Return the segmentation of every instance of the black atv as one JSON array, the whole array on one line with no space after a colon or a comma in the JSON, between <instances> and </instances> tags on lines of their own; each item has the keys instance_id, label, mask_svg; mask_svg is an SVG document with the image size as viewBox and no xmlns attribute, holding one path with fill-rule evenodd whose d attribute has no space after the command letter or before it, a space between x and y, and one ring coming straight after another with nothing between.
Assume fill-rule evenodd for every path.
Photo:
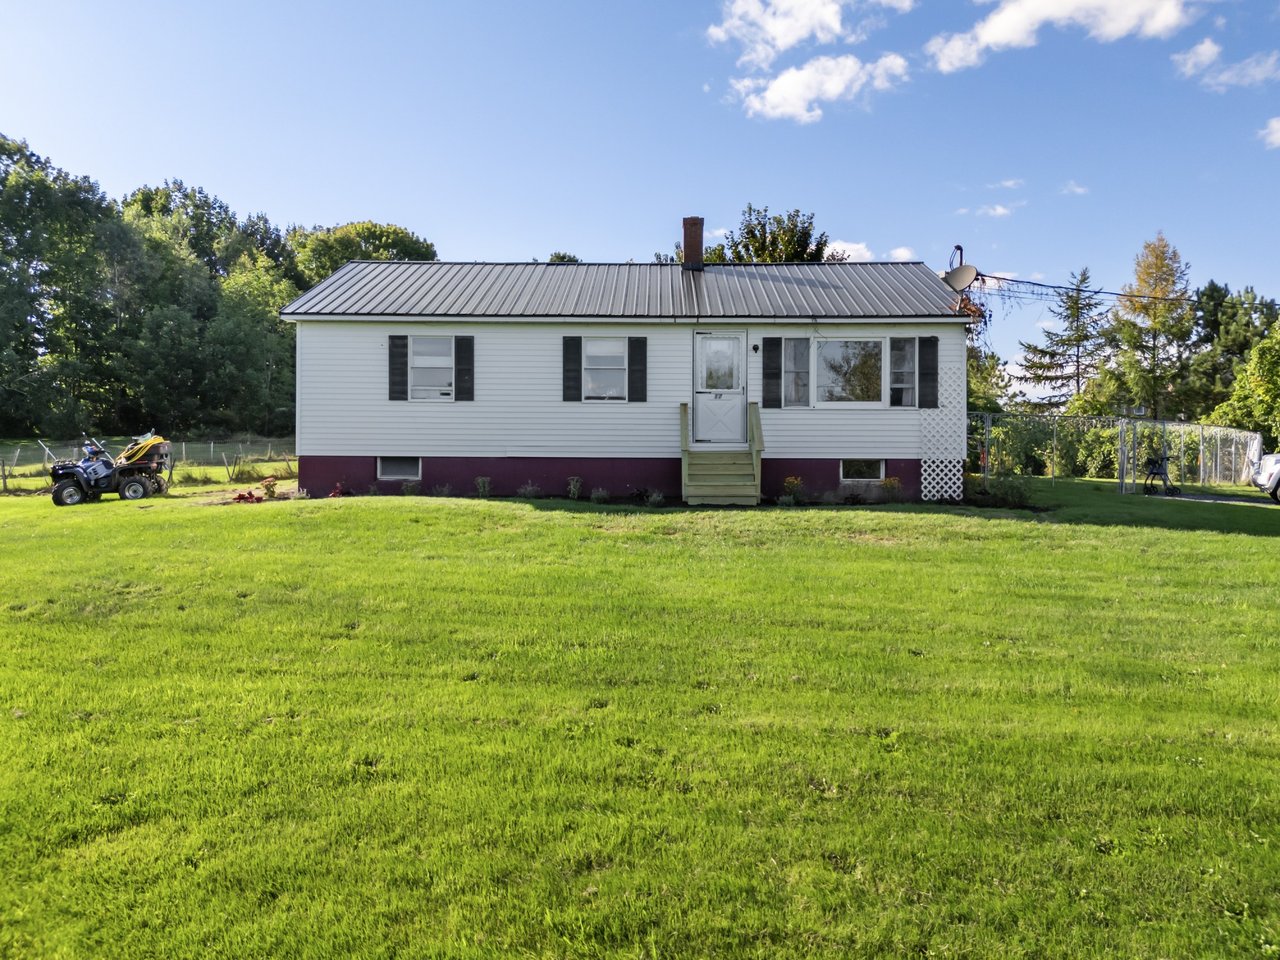
<instances>
[{"instance_id":1,"label":"black atv","mask_svg":"<svg viewBox=\"0 0 1280 960\"><path fill-rule=\"evenodd\" d=\"M56 505L65 506L98 501L104 493L115 493L123 500L138 500L155 493L166 493L169 482L164 474L170 467L171 443L150 432L135 438L118 457L112 458L99 441L87 438L82 448L85 455L81 460L56 460L50 468L52 483L52 499Z\"/></svg>"}]
</instances>

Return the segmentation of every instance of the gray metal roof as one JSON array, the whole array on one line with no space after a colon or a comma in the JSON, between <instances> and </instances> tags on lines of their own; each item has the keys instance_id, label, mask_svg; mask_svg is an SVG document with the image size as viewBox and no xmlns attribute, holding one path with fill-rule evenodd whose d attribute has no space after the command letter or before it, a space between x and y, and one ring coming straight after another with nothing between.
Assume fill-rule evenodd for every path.
<instances>
[{"instance_id":1,"label":"gray metal roof","mask_svg":"<svg viewBox=\"0 0 1280 960\"><path fill-rule=\"evenodd\" d=\"M352 261L281 310L284 319L386 317L706 319L759 318L957 318L958 295L924 264L918 262L745 264L707 265L702 271L684 270L680 264L482 263Z\"/></svg>"}]
</instances>

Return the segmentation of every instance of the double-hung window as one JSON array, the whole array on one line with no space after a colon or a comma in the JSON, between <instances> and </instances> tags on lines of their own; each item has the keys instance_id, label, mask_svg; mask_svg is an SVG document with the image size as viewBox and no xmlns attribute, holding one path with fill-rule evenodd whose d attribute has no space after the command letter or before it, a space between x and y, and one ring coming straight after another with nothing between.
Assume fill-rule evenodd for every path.
<instances>
[{"instance_id":1,"label":"double-hung window","mask_svg":"<svg viewBox=\"0 0 1280 960\"><path fill-rule=\"evenodd\" d=\"M602 402L617 401L627 403L645 402L647 398L647 338L643 336L617 337L598 337L564 336L562 340L562 397L565 402Z\"/></svg>"},{"instance_id":2,"label":"double-hung window","mask_svg":"<svg viewBox=\"0 0 1280 960\"><path fill-rule=\"evenodd\" d=\"M916 362L917 346L916 338L890 338L890 349L889 402L891 407L913 407L917 405Z\"/></svg>"},{"instance_id":3,"label":"double-hung window","mask_svg":"<svg viewBox=\"0 0 1280 960\"><path fill-rule=\"evenodd\" d=\"M584 337L582 355L582 400L627 401L627 339L620 337L602 338Z\"/></svg>"},{"instance_id":4,"label":"double-hung window","mask_svg":"<svg viewBox=\"0 0 1280 960\"><path fill-rule=\"evenodd\" d=\"M782 342L782 376L783 388L782 405L786 407L810 407L810 340L806 338L784 338Z\"/></svg>"},{"instance_id":5,"label":"double-hung window","mask_svg":"<svg viewBox=\"0 0 1280 960\"><path fill-rule=\"evenodd\" d=\"M388 399L394 401L474 401L475 344L473 336L408 335L395 334L388 336Z\"/></svg>"},{"instance_id":6,"label":"double-hung window","mask_svg":"<svg viewBox=\"0 0 1280 960\"><path fill-rule=\"evenodd\" d=\"M454 396L454 349L453 338L448 336L412 336L410 340L410 400L452 400Z\"/></svg>"}]
</instances>

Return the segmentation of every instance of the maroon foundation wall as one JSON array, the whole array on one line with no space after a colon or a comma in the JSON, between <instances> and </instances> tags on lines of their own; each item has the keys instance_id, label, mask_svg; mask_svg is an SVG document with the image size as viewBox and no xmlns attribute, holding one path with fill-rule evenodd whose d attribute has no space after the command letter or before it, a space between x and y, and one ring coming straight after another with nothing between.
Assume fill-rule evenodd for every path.
<instances>
[{"instance_id":1,"label":"maroon foundation wall","mask_svg":"<svg viewBox=\"0 0 1280 960\"><path fill-rule=\"evenodd\" d=\"M582 477L581 495L585 500L594 488L605 488L612 499L623 499L644 492L660 491L666 498L678 501L681 495L681 460L662 458L507 458L423 457L420 490L425 494L447 484L456 496L475 495L475 477L489 476L492 496L515 496L519 488L531 482L547 496L565 496L570 476ZM375 487L382 493L401 493L403 481L377 480L377 457L300 456L299 461L299 486L313 497L325 497L338 485L355 494L365 494Z\"/></svg>"},{"instance_id":2,"label":"maroon foundation wall","mask_svg":"<svg viewBox=\"0 0 1280 960\"><path fill-rule=\"evenodd\" d=\"M797 476L802 479L804 488L809 495L817 497L827 493L840 491L840 461L824 459L763 459L762 464L761 495L765 498L775 498L783 493L783 484L786 477ZM921 495L921 469L919 460L898 460L890 459L885 461L885 475L899 480L902 497L909 500L918 500Z\"/></svg>"},{"instance_id":3,"label":"maroon foundation wall","mask_svg":"<svg viewBox=\"0 0 1280 960\"><path fill-rule=\"evenodd\" d=\"M490 493L495 496L515 496L520 487L531 482L545 495L560 496L566 494L569 476L581 476L583 499L595 488L605 488L613 499L624 499L642 492L659 491L669 499L678 501L681 495L681 461L677 458L507 458L423 457L420 489L424 494L447 484L456 496L474 495L476 476L490 477ZM403 481L377 480L377 457L303 456L299 458L299 486L313 497L325 497L338 485L350 492L363 495L375 487L384 494L401 493ZM763 459L761 493L766 500L782 495L785 477L801 476L806 490L813 497L840 490L838 459ZM921 494L920 460L886 460L886 476L898 478L904 499L917 500Z\"/></svg>"}]
</instances>

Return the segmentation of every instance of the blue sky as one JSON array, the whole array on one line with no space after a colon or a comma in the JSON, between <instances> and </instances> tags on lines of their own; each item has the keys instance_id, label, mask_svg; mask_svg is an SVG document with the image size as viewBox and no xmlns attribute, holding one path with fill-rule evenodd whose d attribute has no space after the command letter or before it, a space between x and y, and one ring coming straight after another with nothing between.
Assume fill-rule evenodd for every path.
<instances>
[{"instance_id":1,"label":"blue sky","mask_svg":"<svg viewBox=\"0 0 1280 960\"><path fill-rule=\"evenodd\" d=\"M73 173L92 175L112 197L170 177L207 188L243 215L263 211L277 224L334 224L360 218L398 223L434 242L444 260L526 260L566 249L587 260L646 260L673 247L683 215L703 215L709 231L735 227L744 204L815 212L818 226L857 257L919 259L943 270L956 243L982 271L1058 283L1084 265L1110 290L1128 281L1140 245L1162 229L1191 265L1193 285L1212 279L1280 297L1280 0L716 0L358 3L76 3L0 0L0 128ZM1008 358L1049 319L1045 306L998 312L990 340Z\"/></svg>"}]
</instances>

